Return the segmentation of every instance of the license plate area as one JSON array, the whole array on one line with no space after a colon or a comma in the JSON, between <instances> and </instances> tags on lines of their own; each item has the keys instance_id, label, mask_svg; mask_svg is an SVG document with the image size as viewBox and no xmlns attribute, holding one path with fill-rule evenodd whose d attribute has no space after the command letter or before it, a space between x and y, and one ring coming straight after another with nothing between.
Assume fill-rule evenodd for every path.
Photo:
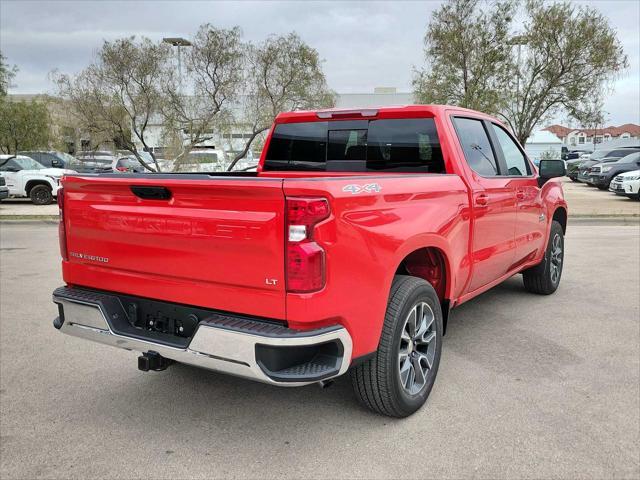
<instances>
[{"instance_id":1,"label":"license plate area","mask_svg":"<svg viewBox=\"0 0 640 480\"><path fill-rule=\"evenodd\" d=\"M77 288L69 290L88 298L101 309L112 331L116 334L159 343L169 346L183 348L188 346L200 322L217 312L211 310L185 305L153 300L129 295Z\"/></svg>"},{"instance_id":2,"label":"license plate area","mask_svg":"<svg viewBox=\"0 0 640 480\"><path fill-rule=\"evenodd\" d=\"M129 324L136 329L169 335L182 338L191 338L195 332L199 322L211 314L209 311L191 307L126 296L119 296L126 312Z\"/></svg>"}]
</instances>

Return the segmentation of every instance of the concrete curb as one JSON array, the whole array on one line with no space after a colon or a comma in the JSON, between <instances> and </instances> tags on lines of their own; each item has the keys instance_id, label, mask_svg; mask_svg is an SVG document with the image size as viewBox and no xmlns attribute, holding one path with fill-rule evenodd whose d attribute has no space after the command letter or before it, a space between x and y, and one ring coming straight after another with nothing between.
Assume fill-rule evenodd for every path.
<instances>
[{"instance_id":1,"label":"concrete curb","mask_svg":"<svg viewBox=\"0 0 640 480\"><path fill-rule=\"evenodd\" d=\"M59 215L0 215L0 222L13 223L21 223L25 222L32 223L57 223L59 219Z\"/></svg>"},{"instance_id":2,"label":"concrete curb","mask_svg":"<svg viewBox=\"0 0 640 480\"><path fill-rule=\"evenodd\" d=\"M577 216L573 217L569 214L568 222L568 226L577 225L640 225L640 216L632 215L608 216Z\"/></svg>"}]
</instances>

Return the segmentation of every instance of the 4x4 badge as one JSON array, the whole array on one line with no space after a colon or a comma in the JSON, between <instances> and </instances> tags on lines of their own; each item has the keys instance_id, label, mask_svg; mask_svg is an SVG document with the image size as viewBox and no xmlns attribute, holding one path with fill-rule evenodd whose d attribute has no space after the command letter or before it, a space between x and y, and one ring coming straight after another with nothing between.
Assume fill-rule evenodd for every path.
<instances>
[{"instance_id":1,"label":"4x4 badge","mask_svg":"<svg viewBox=\"0 0 640 480\"><path fill-rule=\"evenodd\" d=\"M344 186L342 190L345 192L348 192L352 194L356 194L364 192L368 193L377 192L381 192L381 186L375 182L370 184L359 185L357 184L351 184Z\"/></svg>"}]
</instances>

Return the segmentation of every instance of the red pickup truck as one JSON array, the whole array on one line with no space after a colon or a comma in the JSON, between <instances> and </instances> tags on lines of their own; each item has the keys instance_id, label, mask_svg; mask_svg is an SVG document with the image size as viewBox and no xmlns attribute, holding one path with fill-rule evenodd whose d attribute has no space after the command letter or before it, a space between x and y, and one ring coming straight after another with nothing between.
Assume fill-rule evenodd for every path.
<instances>
[{"instance_id":1,"label":"red pickup truck","mask_svg":"<svg viewBox=\"0 0 640 480\"><path fill-rule=\"evenodd\" d=\"M538 172L516 140L498 120L478 112L454 107L416 105L355 110L299 111L279 114L269 133L256 172L177 174L90 174L65 176L58 198L61 218L59 227L63 277L66 284L52 293L60 313L53 325L66 334L141 353L137 361L141 370L161 370L176 361L282 386L322 383L350 371L356 395L363 404L381 414L399 417L410 415L426 401L436 378L449 311L517 273L522 273L526 290L549 295L557 289L562 271L567 208L560 182L547 180L565 175L563 161L542 161Z\"/></svg>"}]
</instances>

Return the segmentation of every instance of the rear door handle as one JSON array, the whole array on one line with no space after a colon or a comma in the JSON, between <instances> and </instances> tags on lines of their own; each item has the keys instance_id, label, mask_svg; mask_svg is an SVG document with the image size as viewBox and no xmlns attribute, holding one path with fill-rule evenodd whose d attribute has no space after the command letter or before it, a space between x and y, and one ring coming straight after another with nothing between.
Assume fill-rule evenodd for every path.
<instances>
[{"instance_id":1,"label":"rear door handle","mask_svg":"<svg viewBox=\"0 0 640 480\"><path fill-rule=\"evenodd\" d=\"M171 199L172 195L171 191L167 188L162 186L131 186L130 188L133 193L140 198L144 199L153 200L167 200Z\"/></svg>"},{"instance_id":2,"label":"rear door handle","mask_svg":"<svg viewBox=\"0 0 640 480\"><path fill-rule=\"evenodd\" d=\"M489 199L488 195L483 193L484 194L478 194L475 198L475 202L476 206L482 207L486 207L488 204Z\"/></svg>"}]
</instances>

